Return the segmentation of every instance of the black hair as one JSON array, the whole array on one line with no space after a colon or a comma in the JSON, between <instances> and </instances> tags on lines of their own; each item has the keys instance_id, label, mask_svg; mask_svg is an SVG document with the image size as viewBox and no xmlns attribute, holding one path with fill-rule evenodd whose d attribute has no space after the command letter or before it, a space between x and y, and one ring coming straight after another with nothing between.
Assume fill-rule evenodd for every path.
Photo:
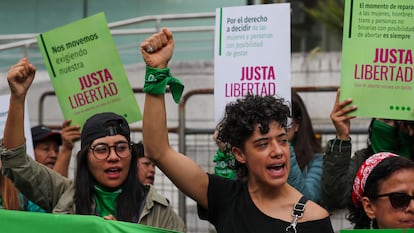
<instances>
[{"instance_id":1,"label":"black hair","mask_svg":"<svg viewBox=\"0 0 414 233\"><path fill-rule=\"evenodd\" d=\"M230 145L230 147L236 147L244 151L244 143L254 133L256 125L260 125L260 132L264 134L269 131L269 125L272 121L276 121L281 127L286 129L288 125L288 120L290 116L290 110L284 99L271 96L262 96L249 94L244 97L237 100L226 105L224 116L222 120L219 123L217 128L218 132L217 139ZM246 177L248 173L247 169L245 165L237 162L236 160L235 168L237 172L237 176L240 178Z\"/></svg>"},{"instance_id":2,"label":"black hair","mask_svg":"<svg viewBox=\"0 0 414 233\"><path fill-rule=\"evenodd\" d=\"M316 138L312 124L311 120L308 113L305 105L301 97L296 92L292 90L291 98L292 106L292 120L295 121L299 124L299 128L298 132L296 132L292 143L296 154L296 159L301 170L303 171L308 163L313 159L315 153L323 153L322 147L320 141Z\"/></svg>"},{"instance_id":3,"label":"black hair","mask_svg":"<svg viewBox=\"0 0 414 233\"><path fill-rule=\"evenodd\" d=\"M379 194L379 186L381 182L385 180L397 171L405 169L414 169L414 162L407 158L400 156L393 156L395 157L390 157L383 160L372 170L367 179L365 184L363 196L370 197L375 196ZM362 205L360 207L356 207L350 199L348 206L349 212L347 218L351 223L355 224L354 227L356 229L369 229L371 220L366 214ZM374 221L374 228L378 228L376 221Z\"/></svg>"},{"instance_id":4,"label":"black hair","mask_svg":"<svg viewBox=\"0 0 414 233\"><path fill-rule=\"evenodd\" d=\"M136 143L133 143L133 148L136 150L138 158L144 157L144 147L142 141L140 141Z\"/></svg>"},{"instance_id":5,"label":"black hair","mask_svg":"<svg viewBox=\"0 0 414 233\"><path fill-rule=\"evenodd\" d=\"M139 181L137 173L137 165L138 153L133 146L132 148L131 155L131 161L127 177L120 187L122 191L117 199L116 208L116 216L117 220L131 222L137 222L138 220L140 210L140 206L143 201L144 195L144 187ZM74 199L76 210L76 214L87 215L94 215L92 208L94 201L95 191L94 187L97 183L88 167L88 154L90 145L87 145L77 153L77 167L75 177L75 195Z\"/></svg>"}]
</instances>

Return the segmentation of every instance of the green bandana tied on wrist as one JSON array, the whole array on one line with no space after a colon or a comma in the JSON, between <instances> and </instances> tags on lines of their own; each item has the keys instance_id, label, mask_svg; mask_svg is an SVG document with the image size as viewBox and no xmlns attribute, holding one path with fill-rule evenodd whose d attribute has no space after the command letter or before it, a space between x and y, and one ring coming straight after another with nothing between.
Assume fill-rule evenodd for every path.
<instances>
[{"instance_id":1,"label":"green bandana tied on wrist","mask_svg":"<svg viewBox=\"0 0 414 233\"><path fill-rule=\"evenodd\" d=\"M181 97L183 92L184 86L180 80L172 76L168 68L160 69L147 66L146 67L145 83L144 86L143 91L147 93L156 95L165 94L166 86L169 85L173 98L176 103L179 103Z\"/></svg>"}]
</instances>

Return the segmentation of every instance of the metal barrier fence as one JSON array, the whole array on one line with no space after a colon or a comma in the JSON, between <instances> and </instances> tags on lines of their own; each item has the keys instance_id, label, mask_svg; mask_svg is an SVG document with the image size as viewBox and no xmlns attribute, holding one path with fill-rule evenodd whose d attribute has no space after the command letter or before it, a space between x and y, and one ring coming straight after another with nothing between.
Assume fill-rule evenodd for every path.
<instances>
[{"instance_id":1,"label":"metal barrier fence","mask_svg":"<svg viewBox=\"0 0 414 233\"><path fill-rule=\"evenodd\" d=\"M205 127L194 128L187 127L187 124L192 121L191 117L186 116L189 101L193 101L197 97L208 98L204 101L214 101L213 93L213 89L195 89L189 91L184 94L179 105L178 118L178 127L169 127L169 137L171 146L193 159L204 171L212 173L214 168L213 158L216 151L217 147L212 138L214 127L211 126L215 119L206 119ZM157 169L154 185L160 193L167 197L174 208L186 223L188 232L201 233L215 232L214 227L207 222L199 219L197 213L196 203L192 200L181 193L175 186L161 171ZM366 145L367 132L367 128L352 129L353 150L359 149ZM327 141L335 136L335 130L332 125L330 128L324 127L319 128L315 127L315 133L319 135L323 146L326 145ZM298 92L335 92L338 88L333 86L331 87L292 87ZM39 110L39 123L43 123L44 102L46 98L55 96L54 91L46 92L40 97ZM342 214L333 218L334 229L338 230L349 225ZM131 140L138 141L142 139L142 127L131 127L132 133ZM133 88L135 94L142 94L142 88ZM53 125L49 125L51 128L60 129L60 126ZM205 109L205 111L214 111L214 109Z\"/></svg>"}]
</instances>

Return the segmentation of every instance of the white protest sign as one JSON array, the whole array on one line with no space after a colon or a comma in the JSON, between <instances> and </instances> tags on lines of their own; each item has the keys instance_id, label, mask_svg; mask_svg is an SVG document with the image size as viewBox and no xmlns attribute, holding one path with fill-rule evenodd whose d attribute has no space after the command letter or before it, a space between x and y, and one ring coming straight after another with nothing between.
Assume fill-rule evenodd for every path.
<instances>
[{"instance_id":1,"label":"white protest sign","mask_svg":"<svg viewBox=\"0 0 414 233\"><path fill-rule=\"evenodd\" d=\"M10 95L0 95L0 138L3 138L5 123L6 123L9 107L9 105ZM25 115L24 124L26 141L27 153L29 155L34 159L34 152L32 139L30 122L29 121L29 117L27 109L27 106L25 106Z\"/></svg>"},{"instance_id":2,"label":"white protest sign","mask_svg":"<svg viewBox=\"0 0 414 233\"><path fill-rule=\"evenodd\" d=\"M281 97L290 102L291 96L291 63L290 20L290 3L282 3L280 4L271 4L218 8L216 10L215 41L214 55L215 65L214 71L215 79L214 91L215 105L215 117L216 123L222 118L226 104L249 93L260 95L269 95Z\"/></svg>"}]
</instances>

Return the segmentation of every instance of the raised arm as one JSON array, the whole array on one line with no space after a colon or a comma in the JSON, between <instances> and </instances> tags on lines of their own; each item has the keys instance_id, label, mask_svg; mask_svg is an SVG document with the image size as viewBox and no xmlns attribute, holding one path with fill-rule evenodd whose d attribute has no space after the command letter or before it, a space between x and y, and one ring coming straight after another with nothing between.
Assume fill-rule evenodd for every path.
<instances>
[{"instance_id":1,"label":"raised arm","mask_svg":"<svg viewBox=\"0 0 414 233\"><path fill-rule=\"evenodd\" d=\"M71 121L72 120L66 120L63 122L61 135L62 139L62 144L59 150L58 156L55 164L53 168L53 170L57 171L57 172L66 177L68 176L68 171L72 154L72 151L74 147L75 141L79 139L81 134L79 125L70 125Z\"/></svg>"},{"instance_id":2,"label":"raised arm","mask_svg":"<svg viewBox=\"0 0 414 233\"><path fill-rule=\"evenodd\" d=\"M143 118L143 141L146 155L158 166L181 191L205 208L208 207L207 197L208 177L206 173L192 160L174 150L169 144L164 94L155 94L148 90L145 96L145 102ZM160 69L164 69L164 72L173 54L174 44L172 33L164 28L161 32L154 34L143 42L140 45L142 56L148 67ZM154 77L159 77L156 73Z\"/></svg>"},{"instance_id":3,"label":"raised arm","mask_svg":"<svg viewBox=\"0 0 414 233\"><path fill-rule=\"evenodd\" d=\"M25 100L28 90L32 83L34 78L36 69L27 58L23 58L18 63L11 67L7 75L7 79L11 93L9 110L4 132L3 144L0 148L2 163L2 172L10 179L23 195L47 211L52 211L64 191L70 187L71 183L68 179L62 177L55 172L36 162L26 155L25 147L24 120Z\"/></svg>"},{"instance_id":4,"label":"raised arm","mask_svg":"<svg viewBox=\"0 0 414 233\"><path fill-rule=\"evenodd\" d=\"M334 106L330 116L333 123L336 129L336 137L328 142L328 143L323 161L323 165L321 183L322 202L329 210L345 208L348 200L348 192L351 188L349 182L349 172L351 157L351 150L352 148L350 134L350 120L356 117L350 116L347 114L357 109L357 106L349 106L353 101L349 99L339 102L340 90L338 89Z\"/></svg>"},{"instance_id":5,"label":"raised arm","mask_svg":"<svg viewBox=\"0 0 414 233\"><path fill-rule=\"evenodd\" d=\"M7 79L10 89L11 93L9 109L7 120L5 126L3 138L3 145L7 148L11 149L20 146L25 143L24 125L25 100L27 92L33 81L35 75L36 69L29 61L27 58L22 58L21 60L10 68L7 75Z\"/></svg>"}]
</instances>

